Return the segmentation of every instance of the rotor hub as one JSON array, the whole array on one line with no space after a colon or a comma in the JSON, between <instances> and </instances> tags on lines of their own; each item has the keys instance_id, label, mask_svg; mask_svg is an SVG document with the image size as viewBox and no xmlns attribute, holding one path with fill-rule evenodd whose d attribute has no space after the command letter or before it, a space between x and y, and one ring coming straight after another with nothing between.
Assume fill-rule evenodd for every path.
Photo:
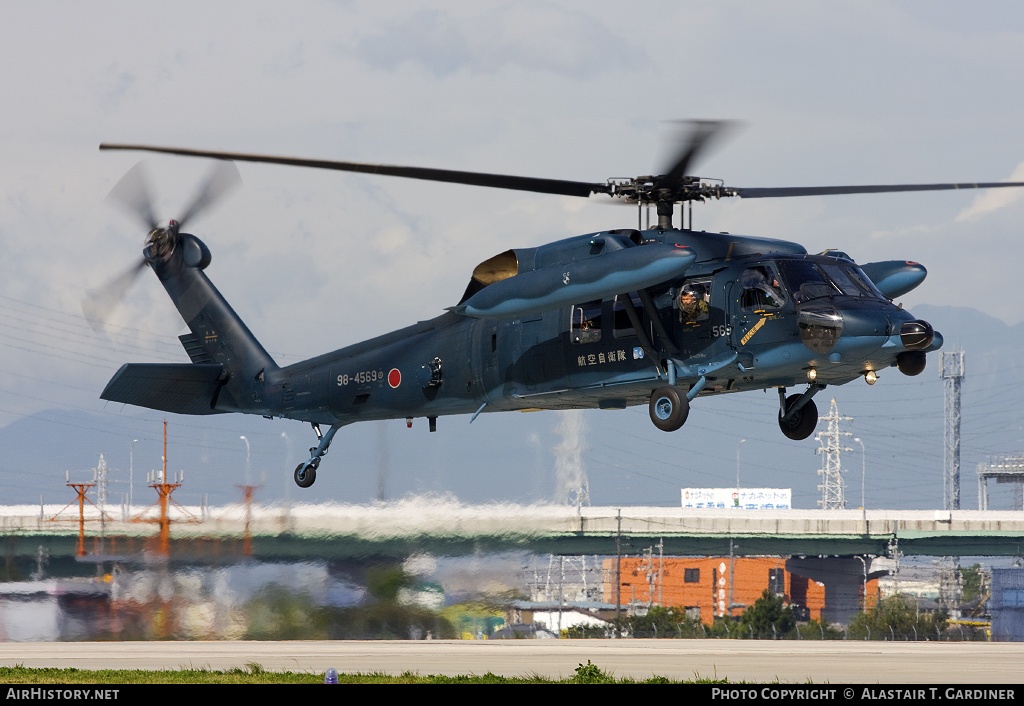
<instances>
[{"instance_id":1,"label":"rotor hub","mask_svg":"<svg viewBox=\"0 0 1024 706\"><path fill-rule=\"evenodd\" d=\"M149 232L144 250L144 256L147 261L163 260L173 253L179 240L178 221L170 220L167 226L155 228Z\"/></svg>"}]
</instances>

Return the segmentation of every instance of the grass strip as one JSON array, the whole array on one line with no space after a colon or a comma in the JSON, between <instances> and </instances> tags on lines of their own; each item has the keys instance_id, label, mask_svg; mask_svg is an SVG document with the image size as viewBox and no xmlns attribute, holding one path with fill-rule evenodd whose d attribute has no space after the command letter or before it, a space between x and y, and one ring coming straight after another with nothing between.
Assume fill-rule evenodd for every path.
<instances>
[{"instance_id":1,"label":"grass strip","mask_svg":"<svg viewBox=\"0 0 1024 706\"><path fill-rule=\"evenodd\" d=\"M59 685L223 684L324 684L324 674L265 670L260 664L250 663L243 667L226 670L186 668L175 670L85 670L73 668L27 668L22 666L0 667L0 684ZM482 675L421 675L410 672L394 675L382 673L368 673L338 674L338 684L713 684L728 684L728 679L712 679L673 680L656 676L641 680L626 678L618 679L588 661L586 665L580 663L573 676L561 679L551 679L537 675L518 677L499 676L489 672Z\"/></svg>"}]
</instances>

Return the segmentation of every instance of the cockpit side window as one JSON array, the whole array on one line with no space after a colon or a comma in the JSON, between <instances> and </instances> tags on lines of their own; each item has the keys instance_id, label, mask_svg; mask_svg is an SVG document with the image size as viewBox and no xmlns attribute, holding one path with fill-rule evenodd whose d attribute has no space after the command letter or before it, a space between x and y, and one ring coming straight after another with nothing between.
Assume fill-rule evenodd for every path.
<instances>
[{"instance_id":1,"label":"cockpit side window","mask_svg":"<svg viewBox=\"0 0 1024 706\"><path fill-rule=\"evenodd\" d=\"M746 269L741 276L740 283L742 288L741 299L741 308L750 310L777 309L783 306L785 299L782 288L771 269L766 266L758 265Z\"/></svg>"},{"instance_id":2,"label":"cockpit side window","mask_svg":"<svg viewBox=\"0 0 1024 706\"><path fill-rule=\"evenodd\" d=\"M787 285L795 303L799 304L817 298L825 296L832 296L840 293L839 289L829 281L813 263L800 260L783 260L778 263L779 269Z\"/></svg>"},{"instance_id":3,"label":"cockpit side window","mask_svg":"<svg viewBox=\"0 0 1024 706\"><path fill-rule=\"evenodd\" d=\"M839 262L829 263L815 263L803 261L779 261L779 269L791 292L794 301L798 304L818 297L843 295L855 297L885 299L884 297L857 266L850 263Z\"/></svg>"}]
</instances>

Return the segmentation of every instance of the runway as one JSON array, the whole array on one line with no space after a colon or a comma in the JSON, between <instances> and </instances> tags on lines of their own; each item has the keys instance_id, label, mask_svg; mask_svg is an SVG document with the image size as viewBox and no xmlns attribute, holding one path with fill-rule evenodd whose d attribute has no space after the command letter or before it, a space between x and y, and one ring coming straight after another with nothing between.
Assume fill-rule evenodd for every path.
<instances>
[{"instance_id":1,"label":"runway","mask_svg":"<svg viewBox=\"0 0 1024 706\"><path fill-rule=\"evenodd\" d=\"M91 670L110 668L149 669L205 668L223 670L255 663L267 670L321 673L331 667L345 673L369 672L459 675L492 673L505 676L569 677L579 664L589 661L617 677L647 678L654 675L677 679L700 677L727 678L731 682L844 684L974 684L1021 683L1024 643L974 643L624 639L620 640L400 641L292 641L288 642L220 641L49 643L0 643L0 666L76 668Z\"/></svg>"}]
</instances>

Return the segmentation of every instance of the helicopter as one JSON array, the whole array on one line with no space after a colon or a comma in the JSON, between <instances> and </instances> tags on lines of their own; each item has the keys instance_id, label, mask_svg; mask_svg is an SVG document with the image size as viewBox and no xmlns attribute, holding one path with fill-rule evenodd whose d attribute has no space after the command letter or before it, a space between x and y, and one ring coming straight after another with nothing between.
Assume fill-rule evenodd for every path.
<instances>
[{"instance_id":1,"label":"helicopter","mask_svg":"<svg viewBox=\"0 0 1024 706\"><path fill-rule=\"evenodd\" d=\"M733 197L756 198L1017 187L1024 182L741 188L689 174L692 162L728 124L721 121L688 122L688 135L664 174L591 182L128 144L100 144L100 150L136 150L217 160L212 174L180 219L157 224L146 187L134 168L110 192L149 226L142 257L127 279L148 266L156 274L190 331L178 337L191 363L127 363L116 372L100 395L105 400L181 414L243 413L310 423L318 442L294 471L295 484L308 489L338 430L358 421L425 418L432 433L440 416L520 410L616 409L645 404L656 428L672 433L685 425L693 400L725 393L777 389L779 430L792 441L810 437L819 419L813 396L827 388L861 378L874 385L880 371L893 366L909 377L925 370L927 354L942 347L942 335L893 301L923 283L927 268L911 260L858 263L838 249L810 255L799 243L763 237L697 231L674 223L675 205ZM656 208L657 224L577 235L536 247L510 248L478 264L461 299L437 317L285 367L279 367L204 273L211 262L210 248L182 227L237 182L239 161L328 169L586 198L603 194L627 204Z\"/></svg>"}]
</instances>

